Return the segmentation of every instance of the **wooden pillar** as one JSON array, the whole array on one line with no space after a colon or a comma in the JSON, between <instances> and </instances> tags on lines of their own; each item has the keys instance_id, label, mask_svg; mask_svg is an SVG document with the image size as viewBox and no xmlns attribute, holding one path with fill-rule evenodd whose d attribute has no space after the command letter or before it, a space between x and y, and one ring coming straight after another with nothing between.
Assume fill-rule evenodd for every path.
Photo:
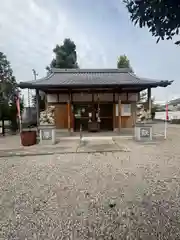
<instances>
[{"instance_id":1,"label":"wooden pillar","mask_svg":"<svg viewBox=\"0 0 180 240\"><path fill-rule=\"evenodd\" d=\"M39 122L40 112L39 99L40 98L39 94L39 90L36 89L36 105L37 119L37 127L38 127L40 123Z\"/></svg>"},{"instance_id":2,"label":"wooden pillar","mask_svg":"<svg viewBox=\"0 0 180 240\"><path fill-rule=\"evenodd\" d=\"M120 96L119 94L118 101L118 111L119 109L118 114L119 112L118 117L118 121L119 133L121 129L121 101Z\"/></svg>"},{"instance_id":3,"label":"wooden pillar","mask_svg":"<svg viewBox=\"0 0 180 240\"><path fill-rule=\"evenodd\" d=\"M71 132L71 106L70 99L69 99L67 104L68 110L68 131Z\"/></svg>"},{"instance_id":4,"label":"wooden pillar","mask_svg":"<svg viewBox=\"0 0 180 240\"><path fill-rule=\"evenodd\" d=\"M95 120L95 109L94 96L94 92L92 92L92 122L96 121Z\"/></svg>"},{"instance_id":5,"label":"wooden pillar","mask_svg":"<svg viewBox=\"0 0 180 240\"><path fill-rule=\"evenodd\" d=\"M132 118L131 116L132 120L132 127L134 127L136 123L136 115L137 107L135 102L131 103L131 110Z\"/></svg>"},{"instance_id":6,"label":"wooden pillar","mask_svg":"<svg viewBox=\"0 0 180 240\"><path fill-rule=\"evenodd\" d=\"M113 132L115 129L116 115L116 110L115 97L115 93L113 93Z\"/></svg>"},{"instance_id":7,"label":"wooden pillar","mask_svg":"<svg viewBox=\"0 0 180 240\"><path fill-rule=\"evenodd\" d=\"M49 94L45 92L45 111L48 107L48 101L47 94Z\"/></svg>"},{"instance_id":8,"label":"wooden pillar","mask_svg":"<svg viewBox=\"0 0 180 240\"><path fill-rule=\"evenodd\" d=\"M151 113L152 106L151 95L151 88L148 88L148 109Z\"/></svg>"},{"instance_id":9,"label":"wooden pillar","mask_svg":"<svg viewBox=\"0 0 180 240\"><path fill-rule=\"evenodd\" d=\"M73 106L73 102L72 93L70 93L70 125L72 133L74 130L74 116L73 109L74 111Z\"/></svg>"}]
</instances>

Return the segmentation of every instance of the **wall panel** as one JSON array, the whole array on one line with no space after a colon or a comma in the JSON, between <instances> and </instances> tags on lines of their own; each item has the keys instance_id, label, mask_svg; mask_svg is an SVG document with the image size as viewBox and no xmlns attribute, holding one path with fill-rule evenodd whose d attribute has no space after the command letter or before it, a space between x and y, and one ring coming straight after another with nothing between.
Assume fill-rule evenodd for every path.
<instances>
[{"instance_id":1,"label":"wall panel","mask_svg":"<svg viewBox=\"0 0 180 240\"><path fill-rule=\"evenodd\" d=\"M55 125L57 129L68 129L68 109L67 104L57 104L55 107Z\"/></svg>"},{"instance_id":2,"label":"wall panel","mask_svg":"<svg viewBox=\"0 0 180 240\"><path fill-rule=\"evenodd\" d=\"M73 93L72 96L72 101L75 102L92 102L92 94L90 93Z\"/></svg>"}]
</instances>

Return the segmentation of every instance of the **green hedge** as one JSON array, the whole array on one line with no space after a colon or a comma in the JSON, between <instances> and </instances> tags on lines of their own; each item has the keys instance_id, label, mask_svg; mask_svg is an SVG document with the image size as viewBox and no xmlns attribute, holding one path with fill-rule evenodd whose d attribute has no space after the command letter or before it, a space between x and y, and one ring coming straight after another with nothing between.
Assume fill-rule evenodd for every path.
<instances>
[{"instance_id":1,"label":"green hedge","mask_svg":"<svg viewBox=\"0 0 180 240\"><path fill-rule=\"evenodd\" d=\"M180 124L180 119L172 119L171 122L173 124Z\"/></svg>"}]
</instances>

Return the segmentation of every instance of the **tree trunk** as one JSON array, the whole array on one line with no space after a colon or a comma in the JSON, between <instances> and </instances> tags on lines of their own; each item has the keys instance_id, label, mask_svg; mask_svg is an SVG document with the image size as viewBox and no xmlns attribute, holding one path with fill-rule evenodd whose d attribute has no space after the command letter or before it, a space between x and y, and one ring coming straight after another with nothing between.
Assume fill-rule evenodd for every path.
<instances>
[{"instance_id":1,"label":"tree trunk","mask_svg":"<svg viewBox=\"0 0 180 240\"><path fill-rule=\"evenodd\" d=\"M2 119L2 135L5 136L5 126L3 116Z\"/></svg>"}]
</instances>

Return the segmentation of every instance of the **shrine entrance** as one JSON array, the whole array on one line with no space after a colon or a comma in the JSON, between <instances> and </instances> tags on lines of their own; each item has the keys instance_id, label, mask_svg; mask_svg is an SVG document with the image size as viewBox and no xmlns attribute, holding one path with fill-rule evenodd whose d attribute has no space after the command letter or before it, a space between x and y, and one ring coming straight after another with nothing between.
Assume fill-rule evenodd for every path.
<instances>
[{"instance_id":1,"label":"shrine entrance","mask_svg":"<svg viewBox=\"0 0 180 240\"><path fill-rule=\"evenodd\" d=\"M74 127L74 131L80 131L80 126L82 127L82 131L88 131L92 132L103 131L113 131L113 104L111 103L94 103L90 103L78 104L74 104L73 107Z\"/></svg>"}]
</instances>

